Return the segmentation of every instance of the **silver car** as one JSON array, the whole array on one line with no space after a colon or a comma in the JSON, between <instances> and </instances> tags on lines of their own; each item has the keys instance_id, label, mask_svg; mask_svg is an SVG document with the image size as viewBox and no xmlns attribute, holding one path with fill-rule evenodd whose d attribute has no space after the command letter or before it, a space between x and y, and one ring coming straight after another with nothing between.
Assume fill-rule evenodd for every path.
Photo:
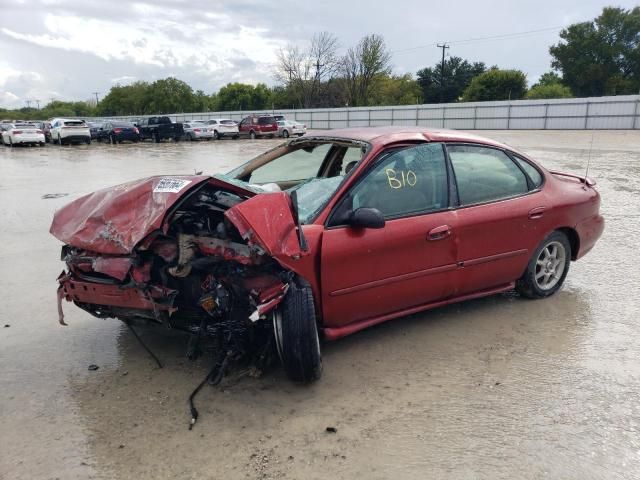
<instances>
[{"instance_id":1,"label":"silver car","mask_svg":"<svg viewBox=\"0 0 640 480\"><path fill-rule=\"evenodd\" d=\"M192 141L205 139L210 141L214 136L214 130L204 123L199 121L191 121L193 122L183 123L184 133L185 138Z\"/></svg>"},{"instance_id":2,"label":"silver car","mask_svg":"<svg viewBox=\"0 0 640 480\"><path fill-rule=\"evenodd\" d=\"M278 128L278 136L282 137L287 138L291 136L303 136L307 131L306 125L298 122L287 120L277 120Z\"/></svg>"}]
</instances>

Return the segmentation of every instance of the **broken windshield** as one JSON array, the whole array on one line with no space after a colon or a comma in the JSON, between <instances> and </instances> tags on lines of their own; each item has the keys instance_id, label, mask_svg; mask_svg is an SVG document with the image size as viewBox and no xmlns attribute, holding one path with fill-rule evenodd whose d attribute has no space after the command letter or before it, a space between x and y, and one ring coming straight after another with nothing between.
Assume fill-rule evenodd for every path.
<instances>
[{"instance_id":1,"label":"broken windshield","mask_svg":"<svg viewBox=\"0 0 640 480\"><path fill-rule=\"evenodd\" d=\"M249 188L254 191L269 192L278 191L297 192L300 223L311 223L323 207L339 187L343 180L366 153L368 144L354 140L310 138L281 145L260 155L225 175L224 179Z\"/></svg>"}]
</instances>

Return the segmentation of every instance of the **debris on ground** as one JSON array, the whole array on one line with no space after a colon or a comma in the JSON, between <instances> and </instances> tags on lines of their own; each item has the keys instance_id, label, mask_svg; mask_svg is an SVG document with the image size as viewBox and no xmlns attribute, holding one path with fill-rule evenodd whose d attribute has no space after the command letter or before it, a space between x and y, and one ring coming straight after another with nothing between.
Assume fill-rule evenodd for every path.
<instances>
[{"instance_id":1,"label":"debris on ground","mask_svg":"<svg viewBox=\"0 0 640 480\"><path fill-rule=\"evenodd\" d=\"M326 432L329 433L337 433L337 428L329 426L330 427L326 427Z\"/></svg>"},{"instance_id":2,"label":"debris on ground","mask_svg":"<svg viewBox=\"0 0 640 480\"><path fill-rule=\"evenodd\" d=\"M51 194L46 194L41 197L43 199L52 199L64 197L68 195L68 193L49 193Z\"/></svg>"},{"instance_id":3,"label":"debris on ground","mask_svg":"<svg viewBox=\"0 0 640 480\"><path fill-rule=\"evenodd\" d=\"M88 370L91 371L95 371L99 369L100 367L98 365L92 364L88 366Z\"/></svg>"}]
</instances>

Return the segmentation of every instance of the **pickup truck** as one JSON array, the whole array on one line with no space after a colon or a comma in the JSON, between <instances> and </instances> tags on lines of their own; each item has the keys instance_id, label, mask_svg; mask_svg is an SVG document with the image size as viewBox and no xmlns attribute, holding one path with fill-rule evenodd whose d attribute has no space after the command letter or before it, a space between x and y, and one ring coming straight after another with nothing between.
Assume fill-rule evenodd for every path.
<instances>
[{"instance_id":1,"label":"pickup truck","mask_svg":"<svg viewBox=\"0 0 640 480\"><path fill-rule=\"evenodd\" d=\"M150 117L141 119L138 123L138 127L142 140L151 139L157 143L158 143L163 139L173 139L178 142L184 134L183 123L173 123L169 117L165 116L158 116L156 117Z\"/></svg>"}]
</instances>

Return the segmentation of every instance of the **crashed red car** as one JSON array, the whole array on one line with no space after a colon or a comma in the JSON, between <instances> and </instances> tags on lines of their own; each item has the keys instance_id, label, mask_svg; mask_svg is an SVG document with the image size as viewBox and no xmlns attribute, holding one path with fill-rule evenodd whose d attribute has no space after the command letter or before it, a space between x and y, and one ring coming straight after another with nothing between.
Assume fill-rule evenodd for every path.
<instances>
[{"instance_id":1,"label":"crashed red car","mask_svg":"<svg viewBox=\"0 0 640 480\"><path fill-rule=\"evenodd\" d=\"M330 130L291 140L261 155L224 176L188 176L152 177L105 189L79 198L56 213L50 232L65 244L61 253L67 267L57 280L61 323L63 298L98 317L116 317L128 322L144 319L197 334L249 335L252 329L269 329L287 373L293 380L306 382L319 378L322 367L319 338L333 340L390 319L438 306L515 289L530 299L546 297L560 289L571 263L591 250L604 229L599 196L591 179L549 170L506 145L462 132L405 127Z\"/></svg>"}]
</instances>

